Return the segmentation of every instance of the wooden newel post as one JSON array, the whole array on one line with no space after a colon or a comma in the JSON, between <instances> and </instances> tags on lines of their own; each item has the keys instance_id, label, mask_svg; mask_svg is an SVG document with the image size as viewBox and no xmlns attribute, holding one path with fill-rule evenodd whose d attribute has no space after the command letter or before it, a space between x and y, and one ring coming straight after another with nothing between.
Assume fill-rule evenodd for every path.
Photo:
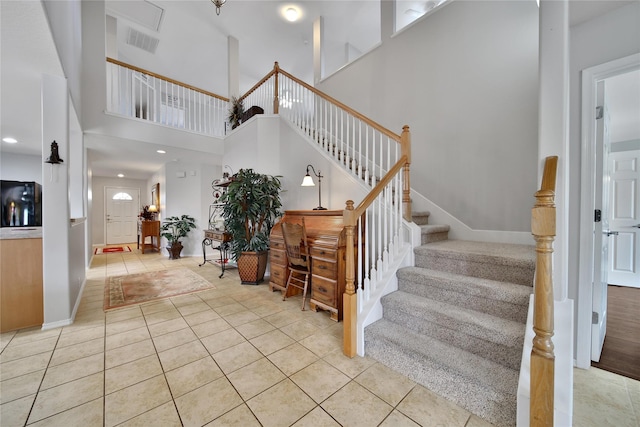
<instances>
[{"instance_id":1,"label":"wooden newel post","mask_svg":"<svg viewBox=\"0 0 640 427\"><path fill-rule=\"evenodd\" d=\"M345 227L346 241L346 277L345 292L343 296L343 351L346 356L353 357L357 354L357 298L355 286L355 236L354 232L356 223L356 219L354 209L354 202L348 199L343 215L343 222Z\"/></svg>"},{"instance_id":2,"label":"wooden newel post","mask_svg":"<svg viewBox=\"0 0 640 427\"><path fill-rule=\"evenodd\" d=\"M557 157L551 157L546 160L542 186L535 196L537 200L532 212L532 233L536 242L536 268L534 292L533 329L535 333L531 355L531 373L530 426L548 427L553 426L554 414L554 367L555 359L552 338L554 331L554 306L552 272L552 265L553 243L556 232L556 211L554 202L555 190L555 178Z\"/></svg>"},{"instance_id":3,"label":"wooden newel post","mask_svg":"<svg viewBox=\"0 0 640 427\"><path fill-rule=\"evenodd\" d=\"M410 175L411 153L411 136L409 126L405 124L401 136L401 155L407 157L407 162L403 168L403 192L402 196L403 210L403 217L407 222L412 222L412 209L410 191Z\"/></svg>"},{"instance_id":4,"label":"wooden newel post","mask_svg":"<svg viewBox=\"0 0 640 427\"><path fill-rule=\"evenodd\" d=\"M277 61L276 61L274 65L274 80L275 78L274 87L274 93L273 110L274 114L279 114L279 65Z\"/></svg>"}]
</instances>

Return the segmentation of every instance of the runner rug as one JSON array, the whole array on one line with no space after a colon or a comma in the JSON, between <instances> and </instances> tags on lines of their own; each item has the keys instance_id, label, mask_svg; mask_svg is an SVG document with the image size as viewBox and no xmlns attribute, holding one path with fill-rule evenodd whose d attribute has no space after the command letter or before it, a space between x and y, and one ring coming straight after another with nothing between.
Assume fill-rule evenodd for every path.
<instances>
[{"instance_id":1,"label":"runner rug","mask_svg":"<svg viewBox=\"0 0 640 427\"><path fill-rule=\"evenodd\" d=\"M107 278L105 289L104 310L108 310L184 294L210 289L215 289L215 286L188 268L173 269L120 276L112 276Z\"/></svg>"},{"instance_id":2,"label":"runner rug","mask_svg":"<svg viewBox=\"0 0 640 427\"><path fill-rule=\"evenodd\" d=\"M129 246L118 246L116 247L103 247L97 248L94 250L94 254L106 254L110 253L127 252L131 252L131 250Z\"/></svg>"}]
</instances>

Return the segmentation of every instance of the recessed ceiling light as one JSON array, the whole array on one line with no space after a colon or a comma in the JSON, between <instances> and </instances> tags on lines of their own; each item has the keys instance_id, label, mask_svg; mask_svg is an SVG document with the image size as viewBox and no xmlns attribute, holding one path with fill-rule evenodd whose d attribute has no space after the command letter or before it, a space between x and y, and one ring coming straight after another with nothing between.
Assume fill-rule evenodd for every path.
<instances>
[{"instance_id":1,"label":"recessed ceiling light","mask_svg":"<svg viewBox=\"0 0 640 427\"><path fill-rule=\"evenodd\" d=\"M289 5L282 8L281 11L282 16L287 20L291 22L294 22L298 20L301 16L301 10L296 6Z\"/></svg>"},{"instance_id":2,"label":"recessed ceiling light","mask_svg":"<svg viewBox=\"0 0 640 427\"><path fill-rule=\"evenodd\" d=\"M164 150L157 150L157 153L164 154L167 152Z\"/></svg>"},{"instance_id":3,"label":"recessed ceiling light","mask_svg":"<svg viewBox=\"0 0 640 427\"><path fill-rule=\"evenodd\" d=\"M3 138L3 140L4 142L14 144L18 142L15 138L10 137L7 137Z\"/></svg>"},{"instance_id":4,"label":"recessed ceiling light","mask_svg":"<svg viewBox=\"0 0 640 427\"><path fill-rule=\"evenodd\" d=\"M118 176L116 177L123 178L124 176L124 174L120 173L116 175Z\"/></svg>"}]
</instances>

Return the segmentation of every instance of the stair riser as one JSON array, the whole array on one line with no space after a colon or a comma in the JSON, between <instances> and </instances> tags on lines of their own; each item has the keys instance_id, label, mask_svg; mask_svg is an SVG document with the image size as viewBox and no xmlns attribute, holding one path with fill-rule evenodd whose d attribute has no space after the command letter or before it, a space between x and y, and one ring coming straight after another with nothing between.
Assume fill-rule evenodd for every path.
<instances>
[{"instance_id":1,"label":"stair riser","mask_svg":"<svg viewBox=\"0 0 640 427\"><path fill-rule=\"evenodd\" d=\"M445 257L440 256L436 251L421 251L415 253L415 265L419 267L436 270L493 280L513 283L528 286L533 286L533 269L526 267L515 266L509 265L500 265L493 263L482 262L465 259Z\"/></svg>"},{"instance_id":2,"label":"stair riser","mask_svg":"<svg viewBox=\"0 0 640 427\"><path fill-rule=\"evenodd\" d=\"M419 283L399 279L398 284L398 289L404 292L410 293L418 296L440 301L492 315L498 317L522 323L526 323L529 298L522 298L521 304L516 304L509 302L493 299L468 293L463 293L448 289L444 285L439 283L434 279L428 279L425 282Z\"/></svg>"},{"instance_id":3,"label":"stair riser","mask_svg":"<svg viewBox=\"0 0 640 427\"><path fill-rule=\"evenodd\" d=\"M403 311L384 306L384 315L385 319L399 324L418 333L434 338L440 341L493 361L507 367L519 371L521 360L522 347L511 347L484 340L471 335L466 334L455 327L450 328L431 322L427 321L423 318L411 315Z\"/></svg>"},{"instance_id":4,"label":"stair riser","mask_svg":"<svg viewBox=\"0 0 640 427\"><path fill-rule=\"evenodd\" d=\"M511 394L512 398L508 399L501 395L483 387L476 382L472 382L467 378L449 371L420 355L389 342L385 338L365 333L365 346L367 355L399 372L403 373L411 379L427 388L434 393L444 396L473 413L490 421L497 426L512 426L516 417L516 405L515 400L516 390ZM470 395L478 398L468 399Z\"/></svg>"},{"instance_id":5,"label":"stair riser","mask_svg":"<svg viewBox=\"0 0 640 427\"><path fill-rule=\"evenodd\" d=\"M448 232L430 233L424 233L424 231L421 235L421 244L425 244L430 243L441 241L448 240Z\"/></svg>"}]
</instances>

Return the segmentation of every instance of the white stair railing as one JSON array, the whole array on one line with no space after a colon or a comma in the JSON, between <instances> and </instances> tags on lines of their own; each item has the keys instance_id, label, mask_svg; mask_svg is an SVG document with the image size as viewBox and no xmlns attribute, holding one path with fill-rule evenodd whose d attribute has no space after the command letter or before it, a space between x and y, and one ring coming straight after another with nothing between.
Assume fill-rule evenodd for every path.
<instances>
[{"instance_id":1,"label":"white stair railing","mask_svg":"<svg viewBox=\"0 0 640 427\"><path fill-rule=\"evenodd\" d=\"M229 100L224 97L199 89L107 57L107 111L111 113L152 122L184 130L212 136L223 136L225 132L225 121L227 114Z\"/></svg>"}]
</instances>

